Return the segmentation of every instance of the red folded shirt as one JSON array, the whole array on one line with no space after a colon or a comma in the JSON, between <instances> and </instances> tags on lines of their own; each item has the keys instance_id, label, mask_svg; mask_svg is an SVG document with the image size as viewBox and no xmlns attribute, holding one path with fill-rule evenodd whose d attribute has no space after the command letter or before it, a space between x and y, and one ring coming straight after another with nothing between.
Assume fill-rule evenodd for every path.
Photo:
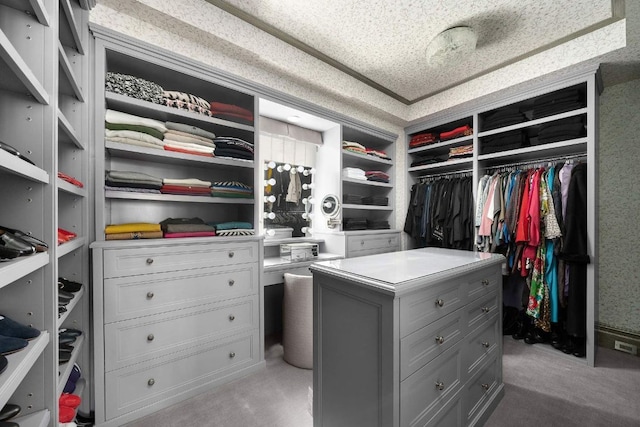
<instances>
[{"instance_id":1,"label":"red folded shirt","mask_svg":"<svg viewBox=\"0 0 640 427\"><path fill-rule=\"evenodd\" d=\"M61 172L58 172L58 177L80 188L84 187L83 183L72 177Z\"/></svg>"},{"instance_id":2,"label":"red folded shirt","mask_svg":"<svg viewBox=\"0 0 640 427\"><path fill-rule=\"evenodd\" d=\"M77 234L63 229L62 228L58 228L57 235L57 239L58 245L69 241L77 237Z\"/></svg>"},{"instance_id":3,"label":"red folded shirt","mask_svg":"<svg viewBox=\"0 0 640 427\"><path fill-rule=\"evenodd\" d=\"M440 140L446 140L458 137L465 135L470 135L473 131L470 125L464 125L459 127L458 127L450 131L440 133Z\"/></svg>"},{"instance_id":4,"label":"red folded shirt","mask_svg":"<svg viewBox=\"0 0 640 427\"><path fill-rule=\"evenodd\" d=\"M163 185L160 190L162 194L191 195L211 196L211 188L207 187L198 187L178 185Z\"/></svg>"},{"instance_id":5,"label":"red folded shirt","mask_svg":"<svg viewBox=\"0 0 640 427\"><path fill-rule=\"evenodd\" d=\"M178 152L187 154L198 155L208 157L214 157L213 153L206 153L195 151L190 150L187 148L182 148L170 147L165 145L163 149L167 151Z\"/></svg>"},{"instance_id":6,"label":"red folded shirt","mask_svg":"<svg viewBox=\"0 0 640 427\"><path fill-rule=\"evenodd\" d=\"M231 117L235 117L243 119L250 121L253 121L253 113L249 110L235 105L222 103L218 102L210 102L210 110L213 115L226 115Z\"/></svg>"}]
</instances>

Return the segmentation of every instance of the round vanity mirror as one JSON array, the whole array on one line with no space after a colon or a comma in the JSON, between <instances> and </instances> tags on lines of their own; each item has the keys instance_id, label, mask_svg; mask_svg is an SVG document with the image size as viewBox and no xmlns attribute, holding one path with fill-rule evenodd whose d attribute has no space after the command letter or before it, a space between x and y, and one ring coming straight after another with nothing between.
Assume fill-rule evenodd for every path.
<instances>
[{"instance_id":1,"label":"round vanity mirror","mask_svg":"<svg viewBox=\"0 0 640 427\"><path fill-rule=\"evenodd\" d=\"M339 211L340 207L339 202L337 196L329 194L322 199L321 208L323 215L328 218L334 218L338 216Z\"/></svg>"}]
</instances>

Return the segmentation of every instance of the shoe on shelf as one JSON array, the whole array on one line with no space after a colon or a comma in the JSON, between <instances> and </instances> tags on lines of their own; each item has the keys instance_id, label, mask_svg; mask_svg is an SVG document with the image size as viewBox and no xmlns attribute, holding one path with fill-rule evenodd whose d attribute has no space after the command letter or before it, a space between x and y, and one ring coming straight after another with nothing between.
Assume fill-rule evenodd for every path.
<instances>
[{"instance_id":1,"label":"shoe on shelf","mask_svg":"<svg viewBox=\"0 0 640 427\"><path fill-rule=\"evenodd\" d=\"M40 330L24 325L9 318L5 316L0 314L0 335L7 337L21 338L28 340L34 339L40 335Z\"/></svg>"},{"instance_id":2,"label":"shoe on shelf","mask_svg":"<svg viewBox=\"0 0 640 427\"><path fill-rule=\"evenodd\" d=\"M72 350L70 350L59 348L59 365L63 364L68 363L71 358L72 354Z\"/></svg>"},{"instance_id":3,"label":"shoe on shelf","mask_svg":"<svg viewBox=\"0 0 640 427\"><path fill-rule=\"evenodd\" d=\"M19 256L23 256L30 255L36 252L36 248L32 245L23 239L11 233L4 230L0 229L0 246L3 246L8 249L12 249L19 252Z\"/></svg>"},{"instance_id":4,"label":"shoe on shelf","mask_svg":"<svg viewBox=\"0 0 640 427\"><path fill-rule=\"evenodd\" d=\"M81 402L81 400L80 396L72 394L65 394L63 393L59 398L59 405L62 406L66 406L75 409L80 406Z\"/></svg>"},{"instance_id":5,"label":"shoe on shelf","mask_svg":"<svg viewBox=\"0 0 640 427\"><path fill-rule=\"evenodd\" d=\"M0 335L0 355L6 355L14 353L19 351L28 346L28 341L24 339L20 338L10 337Z\"/></svg>"},{"instance_id":6,"label":"shoe on shelf","mask_svg":"<svg viewBox=\"0 0 640 427\"><path fill-rule=\"evenodd\" d=\"M45 242L19 230L6 227L0 225L0 230L3 230L9 232L27 242L35 247L37 252L43 252L48 250L48 244Z\"/></svg>"},{"instance_id":7,"label":"shoe on shelf","mask_svg":"<svg viewBox=\"0 0 640 427\"><path fill-rule=\"evenodd\" d=\"M20 427L20 425L14 422L8 421L0 421L0 427Z\"/></svg>"},{"instance_id":8,"label":"shoe on shelf","mask_svg":"<svg viewBox=\"0 0 640 427\"><path fill-rule=\"evenodd\" d=\"M72 422L75 417L75 409L67 406L64 406L60 405L59 408L59 420L57 420L61 423L67 423Z\"/></svg>"},{"instance_id":9,"label":"shoe on shelf","mask_svg":"<svg viewBox=\"0 0 640 427\"><path fill-rule=\"evenodd\" d=\"M66 279L62 277L58 279L58 288L59 290L63 290L69 292L77 292L82 288L82 284L77 282Z\"/></svg>"},{"instance_id":10,"label":"shoe on shelf","mask_svg":"<svg viewBox=\"0 0 640 427\"><path fill-rule=\"evenodd\" d=\"M59 345L70 344L74 343L76 340L76 338L77 337L68 335L62 336L59 335L58 341L59 343Z\"/></svg>"},{"instance_id":11,"label":"shoe on shelf","mask_svg":"<svg viewBox=\"0 0 640 427\"><path fill-rule=\"evenodd\" d=\"M0 408L0 421L6 421L11 419L18 415L21 411L21 407L19 405L7 403L1 410Z\"/></svg>"},{"instance_id":12,"label":"shoe on shelf","mask_svg":"<svg viewBox=\"0 0 640 427\"><path fill-rule=\"evenodd\" d=\"M8 248L4 246L3 247L0 241L0 261L8 261L16 258L20 256L21 252L15 249Z\"/></svg>"},{"instance_id":13,"label":"shoe on shelf","mask_svg":"<svg viewBox=\"0 0 640 427\"><path fill-rule=\"evenodd\" d=\"M81 335L82 335L82 331L76 329L68 328L62 328L58 330L58 332L59 336L63 335L64 336L68 336L77 337Z\"/></svg>"},{"instance_id":14,"label":"shoe on shelf","mask_svg":"<svg viewBox=\"0 0 640 427\"><path fill-rule=\"evenodd\" d=\"M74 349L74 347L72 345L68 344L59 344L59 349L66 351L68 351L72 352Z\"/></svg>"},{"instance_id":15,"label":"shoe on shelf","mask_svg":"<svg viewBox=\"0 0 640 427\"><path fill-rule=\"evenodd\" d=\"M57 235L58 246L59 245L69 241L77 237L77 234L67 230L61 229L63 228L58 228Z\"/></svg>"}]
</instances>

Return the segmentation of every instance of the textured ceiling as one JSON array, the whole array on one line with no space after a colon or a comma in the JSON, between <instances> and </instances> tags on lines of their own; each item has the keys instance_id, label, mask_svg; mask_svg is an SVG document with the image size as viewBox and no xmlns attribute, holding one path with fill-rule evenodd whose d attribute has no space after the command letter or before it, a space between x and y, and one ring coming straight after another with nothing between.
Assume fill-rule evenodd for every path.
<instances>
[{"instance_id":1,"label":"textured ceiling","mask_svg":"<svg viewBox=\"0 0 640 427\"><path fill-rule=\"evenodd\" d=\"M211 3L307 52L401 101L410 104L484 74L607 25L618 18L613 10L618 0L458 0L318 0L310 1L288 0L206 0ZM437 67L429 66L425 53L428 43L439 33L448 28L461 25L470 26L479 37L475 51L452 63Z\"/></svg>"}]
</instances>

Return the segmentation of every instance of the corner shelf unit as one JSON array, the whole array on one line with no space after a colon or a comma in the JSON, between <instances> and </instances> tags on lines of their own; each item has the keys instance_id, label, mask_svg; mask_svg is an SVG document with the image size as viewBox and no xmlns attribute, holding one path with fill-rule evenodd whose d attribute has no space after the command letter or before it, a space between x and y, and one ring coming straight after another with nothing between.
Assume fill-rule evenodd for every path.
<instances>
[{"instance_id":1,"label":"corner shelf unit","mask_svg":"<svg viewBox=\"0 0 640 427\"><path fill-rule=\"evenodd\" d=\"M407 146L414 136L430 133L434 135L466 124L473 128L473 134L442 142L437 140L427 145L407 149L407 164L415 164L407 169L408 185L419 183L422 178L455 177L462 173L473 175L473 204L476 203L478 182L485 173L491 173L499 168L528 167L571 158L580 158L587 162L588 230L588 251L592 261L587 267L587 355L585 359L572 359L585 361L590 366L594 366L597 283L597 181L598 97L601 90L598 70L594 68L580 70L561 79L547 78L544 82L533 84L524 84L493 95L488 99L479 99L428 117L422 122L405 129ZM450 148L473 143L473 154L468 158L414 165L428 156L444 155ZM567 125L573 129L566 136L549 134L549 128ZM560 103L556 98L571 93L577 97L564 105L550 107L549 104ZM561 358L566 355L553 349Z\"/></svg>"},{"instance_id":2,"label":"corner shelf unit","mask_svg":"<svg viewBox=\"0 0 640 427\"><path fill-rule=\"evenodd\" d=\"M46 242L49 250L0 263L0 313L16 321L38 328L42 333L24 349L8 356L8 368L0 376L0 408L10 402L23 408L15 421L24 426L48 426L57 424L58 414L59 384L67 379L59 376L57 330L59 325L57 280L60 275L88 284L88 231L89 205L87 192L73 188L57 177L60 171L87 183L89 155L86 149L88 137L88 99L65 95L71 80L77 89L87 88L89 79L88 59L83 49L78 49L78 42L86 44L88 40L88 14L95 2L71 0L0 0L0 141L13 147L34 164L0 149L0 195L13 203L5 203L0 209L1 225L28 233ZM81 295L67 316L67 327L85 328L89 323L89 300ZM58 227L78 233L78 239L67 247L57 246ZM77 361L90 360L87 352L77 351ZM64 34L75 32L75 41L71 47ZM91 394L82 395L87 410L91 405ZM90 376L90 367L87 362L85 372Z\"/></svg>"}]
</instances>

